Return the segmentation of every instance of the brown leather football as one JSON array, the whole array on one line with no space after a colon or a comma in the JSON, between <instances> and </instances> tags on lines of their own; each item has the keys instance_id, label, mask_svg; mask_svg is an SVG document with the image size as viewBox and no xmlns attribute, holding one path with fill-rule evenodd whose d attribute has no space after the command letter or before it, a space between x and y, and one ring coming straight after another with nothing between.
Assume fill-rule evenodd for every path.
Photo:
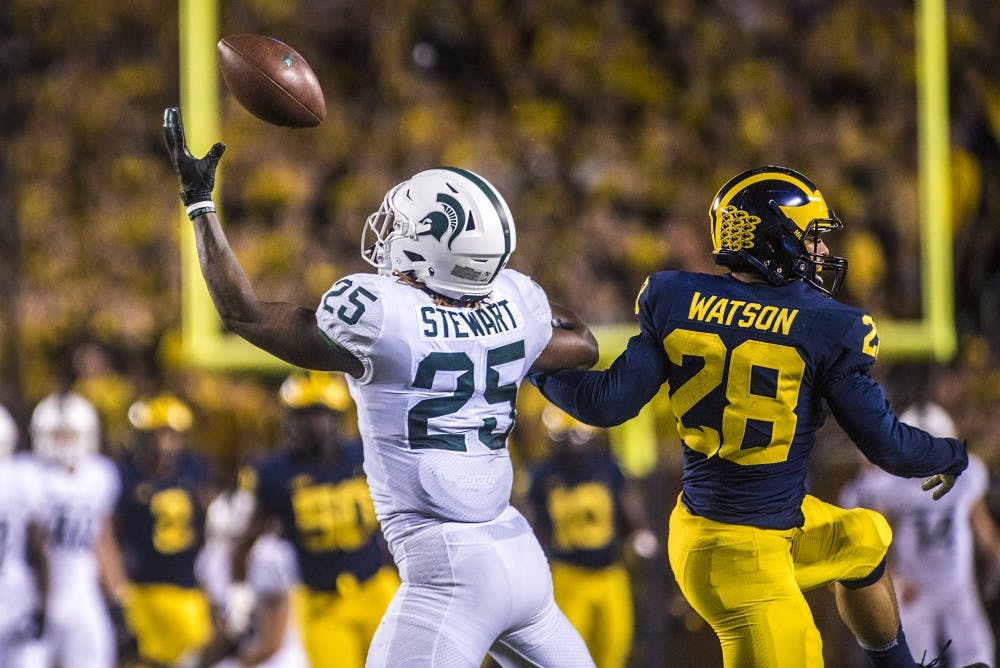
<instances>
[{"instance_id":1,"label":"brown leather football","mask_svg":"<svg viewBox=\"0 0 1000 668\"><path fill-rule=\"evenodd\" d=\"M297 51L279 40L259 34L235 34L224 37L218 44L220 70L228 88L244 108L262 120L275 125L290 127L314 127L324 120L326 113L324 94L313 69Z\"/></svg>"}]
</instances>

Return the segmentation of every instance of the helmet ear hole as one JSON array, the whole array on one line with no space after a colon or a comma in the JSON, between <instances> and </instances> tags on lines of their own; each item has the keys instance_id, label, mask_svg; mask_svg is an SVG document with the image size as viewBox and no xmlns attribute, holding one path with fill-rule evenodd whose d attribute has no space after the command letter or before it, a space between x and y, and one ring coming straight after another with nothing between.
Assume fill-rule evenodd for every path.
<instances>
[{"instance_id":1,"label":"helmet ear hole","mask_svg":"<svg viewBox=\"0 0 1000 668\"><path fill-rule=\"evenodd\" d=\"M832 294L833 288L828 288L819 274L821 269L839 272L832 284L834 288L839 286L846 268L846 259L817 252L819 233L842 228L842 223L828 207L820 191L806 176L794 170L779 166L767 166L745 171L731 179L719 190L709 210L713 243L713 259L717 264L730 266L733 270L758 272L773 284L778 285L800 279L827 294ZM807 249L805 242L813 230L817 233L811 248Z\"/></svg>"}]
</instances>

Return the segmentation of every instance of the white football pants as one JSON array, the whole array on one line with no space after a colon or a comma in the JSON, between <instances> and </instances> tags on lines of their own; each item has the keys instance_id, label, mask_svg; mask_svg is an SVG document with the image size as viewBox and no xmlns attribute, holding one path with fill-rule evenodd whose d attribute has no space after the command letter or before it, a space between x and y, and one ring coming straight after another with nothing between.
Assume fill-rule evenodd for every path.
<instances>
[{"instance_id":1,"label":"white football pants","mask_svg":"<svg viewBox=\"0 0 1000 668\"><path fill-rule=\"evenodd\" d=\"M511 506L496 519L485 523L448 523L422 530L404 542L395 558L403 581L375 634L367 660L367 668L478 668L488 653L504 667L582 668L595 666L582 639L554 602L549 564L528 522Z\"/></svg>"}]
</instances>

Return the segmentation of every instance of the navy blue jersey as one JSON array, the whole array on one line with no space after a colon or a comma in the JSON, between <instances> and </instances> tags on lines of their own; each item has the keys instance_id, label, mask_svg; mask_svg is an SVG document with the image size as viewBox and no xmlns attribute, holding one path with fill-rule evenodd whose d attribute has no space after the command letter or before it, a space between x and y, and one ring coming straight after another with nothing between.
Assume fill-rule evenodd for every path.
<instances>
[{"instance_id":1,"label":"navy blue jersey","mask_svg":"<svg viewBox=\"0 0 1000 668\"><path fill-rule=\"evenodd\" d=\"M314 591L336 591L339 574L350 573L359 581L367 580L383 566L382 550L378 542L379 527L363 470L363 454L360 442L353 442L343 447L337 460L326 466L296 456L286 450L264 459L253 467L258 505L261 513L279 518L284 533L294 546L303 583Z\"/></svg>"},{"instance_id":2,"label":"navy blue jersey","mask_svg":"<svg viewBox=\"0 0 1000 668\"><path fill-rule=\"evenodd\" d=\"M910 477L962 472L968 462L964 445L955 439L937 438L897 421L880 385L868 374L878 351L878 335L871 315L829 298L799 280L782 286L742 282L730 276L667 271L650 276L636 303L640 332L606 372L565 371L532 377L545 396L576 418L601 426L611 426L632 417L667 383L671 407L684 447L683 501L692 513L722 522L781 529L802 525L801 501L805 493L808 460L827 407L868 459L893 474Z\"/></svg>"},{"instance_id":3,"label":"navy blue jersey","mask_svg":"<svg viewBox=\"0 0 1000 668\"><path fill-rule=\"evenodd\" d=\"M170 584L190 588L196 587L195 560L203 543L204 511L201 494L208 482L208 467L201 458L189 452L183 452L179 458L173 472L166 476L152 476L142 471L128 458L118 464L122 491L115 510L116 534L130 581L143 584Z\"/></svg>"},{"instance_id":4,"label":"navy blue jersey","mask_svg":"<svg viewBox=\"0 0 1000 668\"><path fill-rule=\"evenodd\" d=\"M606 452L587 452L571 464L558 456L552 456L542 461L532 472L529 496L536 521L535 528L548 548L549 555L555 560L592 568L605 568L621 557L622 538L627 530L622 501L625 479L619 467Z\"/></svg>"}]
</instances>

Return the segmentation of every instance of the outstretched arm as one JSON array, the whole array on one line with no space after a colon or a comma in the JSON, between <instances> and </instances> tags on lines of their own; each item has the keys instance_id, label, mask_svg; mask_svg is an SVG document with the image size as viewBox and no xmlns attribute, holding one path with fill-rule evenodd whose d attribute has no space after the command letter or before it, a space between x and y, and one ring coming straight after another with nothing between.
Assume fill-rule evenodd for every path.
<instances>
[{"instance_id":1,"label":"outstretched arm","mask_svg":"<svg viewBox=\"0 0 1000 668\"><path fill-rule=\"evenodd\" d=\"M550 373L535 373L528 378L549 400L574 417L588 424L603 427L615 426L636 416L644 405L653 398L667 377L667 371L662 350L650 337L640 334L631 338L626 348L606 371L572 369Z\"/></svg>"},{"instance_id":2,"label":"outstretched arm","mask_svg":"<svg viewBox=\"0 0 1000 668\"><path fill-rule=\"evenodd\" d=\"M304 368L328 371L343 371L359 377L363 371L361 363L352 355L323 336L318 327L314 311L300 306L282 302L266 302L259 300L249 280L230 247L217 215L212 211L195 218L193 222L200 265L211 296L224 325L231 331L258 347L290 363Z\"/></svg>"},{"instance_id":3,"label":"outstretched arm","mask_svg":"<svg viewBox=\"0 0 1000 668\"><path fill-rule=\"evenodd\" d=\"M957 478L969 463L965 443L956 439L935 437L925 431L900 422L893 412L881 385L863 370L855 370L827 385L824 395L835 418L852 440L870 461L888 472L901 477L918 477L931 476L921 485L924 490L933 490L932 498L937 500L952 488Z\"/></svg>"},{"instance_id":4,"label":"outstretched arm","mask_svg":"<svg viewBox=\"0 0 1000 668\"><path fill-rule=\"evenodd\" d=\"M309 369L346 372L359 377L363 372L362 364L352 354L328 340L318 328L313 310L287 303L261 301L235 255L223 230L212 200L216 166L226 147L217 142L203 158L195 158L187 149L180 109L167 108L164 117L164 129L167 147L181 183L181 198L193 223L200 266L214 304L226 328L258 347L292 364Z\"/></svg>"},{"instance_id":5,"label":"outstretched arm","mask_svg":"<svg viewBox=\"0 0 1000 668\"><path fill-rule=\"evenodd\" d=\"M589 369L597 362L599 353L597 341L587 325L571 310L560 305L550 302L553 332L549 342L532 366L532 372L541 372L572 368Z\"/></svg>"}]
</instances>

